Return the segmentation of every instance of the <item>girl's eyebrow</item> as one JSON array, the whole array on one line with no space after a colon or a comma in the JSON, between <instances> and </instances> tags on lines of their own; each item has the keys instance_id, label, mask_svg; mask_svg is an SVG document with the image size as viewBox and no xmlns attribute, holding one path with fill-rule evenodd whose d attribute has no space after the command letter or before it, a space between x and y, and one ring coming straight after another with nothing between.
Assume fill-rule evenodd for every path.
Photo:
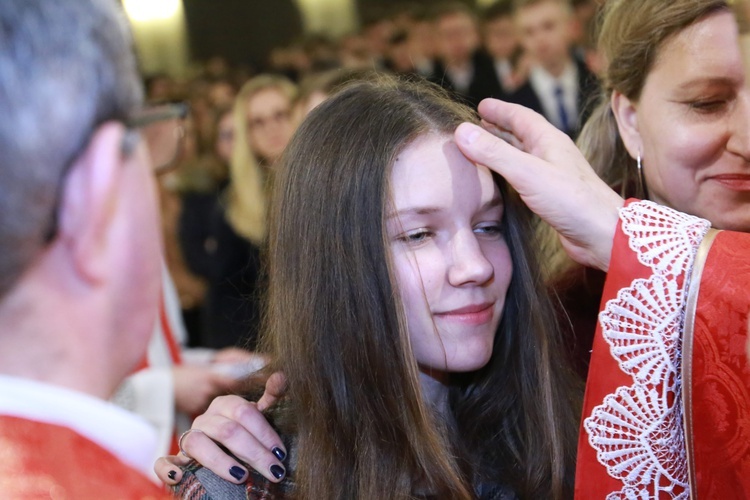
<instances>
[{"instance_id":1,"label":"girl's eyebrow","mask_svg":"<svg viewBox=\"0 0 750 500\"><path fill-rule=\"evenodd\" d=\"M389 219L400 216L409 215L428 215L436 213L445 209L440 207L422 206L417 206L415 207L409 207L394 211L388 213L387 219Z\"/></svg>"},{"instance_id":2,"label":"girl's eyebrow","mask_svg":"<svg viewBox=\"0 0 750 500\"><path fill-rule=\"evenodd\" d=\"M388 220L397 217L413 215L429 215L440 212L445 210L445 207L425 206L416 206L414 207L408 207L395 211L390 212L386 215ZM498 195L484 203L479 209L480 212L499 207L503 207L503 199Z\"/></svg>"},{"instance_id":3,"label":"girl's eyebrow","mask_svg":"<svg viewBox=\"0 0 750 500\"><path fill-rule=\"evenodd\" d=\"M482 211L493 208L502 207L504 208L504 201L500 195L496 195L491 199L486 202L480 207L479 211Z\"/></svg>"}]
</instances>

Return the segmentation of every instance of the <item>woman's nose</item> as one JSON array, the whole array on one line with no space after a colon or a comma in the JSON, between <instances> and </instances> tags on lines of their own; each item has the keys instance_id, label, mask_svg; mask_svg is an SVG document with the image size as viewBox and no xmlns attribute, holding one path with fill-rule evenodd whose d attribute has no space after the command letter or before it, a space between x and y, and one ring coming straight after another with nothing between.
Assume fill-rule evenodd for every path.
<instances>
[{"instance_id":1,"label":"woman's nose","mask_svg":"<svg viewBox=\"0 0 750 500\"><path fill-rule=\"evenodd\" d=\"M750 88L746 88L737 96L737 104L733 110L730 118L729 127L730 136L727 145L727 149L731 152L743 158L747 161L750 161Z\"/></svg>"}]
</instances>

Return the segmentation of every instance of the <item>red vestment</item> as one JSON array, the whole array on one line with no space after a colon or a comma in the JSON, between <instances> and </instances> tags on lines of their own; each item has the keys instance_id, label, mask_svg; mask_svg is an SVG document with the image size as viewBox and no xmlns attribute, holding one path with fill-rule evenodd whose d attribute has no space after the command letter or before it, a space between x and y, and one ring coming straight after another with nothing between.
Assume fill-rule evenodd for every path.
<instances>
[{"instance_id":1,"label":"red vestment","mask_svg":"<svg viewBox=\"0 0 750 500\"><path fill-rule=\"evenodd\" d=\"M623 498L750 498L750 373L746 351L750 297L750 234L710 231L708 222L647 202L630 203L621 211L590 365L579 444L576 480L576 499Z\"/></svg>"},{"instance_id":2,"label":"red vestment","mask_svg":"<svg viewBox=\"0 0 750 500\"><path fill-rule=\"evenodd\" d=\"M139 500L168 498L166 491L158 487L143 474L120 461L117 457L100 446L78 434L69 428L10 416L0 416L0 497L18 500L45 499L108 499Z\"/></svg>"}]
</instances>

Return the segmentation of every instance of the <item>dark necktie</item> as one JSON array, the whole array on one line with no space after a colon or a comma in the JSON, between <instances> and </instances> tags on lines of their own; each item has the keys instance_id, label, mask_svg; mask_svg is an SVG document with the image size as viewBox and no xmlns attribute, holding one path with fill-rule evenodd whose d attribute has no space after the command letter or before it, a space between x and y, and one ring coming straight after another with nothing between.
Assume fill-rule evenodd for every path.
<instances>
[{"instance_id":1,"label":"dark necktie","mask_svg":"<svg viewBox=\"0 0 750 500\"><path fill-rule=\"evenodd\" d=\"M564 102L564 98L563 89L561 85L557 85L554 90L554 92L557 104L559 120L560 120L561 130L566 133L570 133L570 124L566 108Z\"/></svg>"}]
</instances>

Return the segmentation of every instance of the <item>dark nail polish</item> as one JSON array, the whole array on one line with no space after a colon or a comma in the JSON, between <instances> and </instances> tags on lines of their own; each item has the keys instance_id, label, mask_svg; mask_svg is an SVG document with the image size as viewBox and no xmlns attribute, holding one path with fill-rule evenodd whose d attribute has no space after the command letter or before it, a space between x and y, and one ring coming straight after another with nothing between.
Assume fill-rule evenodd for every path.
<instances>
[{"instance_id":1,"label":"dark nail polish","mask_svg":"<svg viewBox=\"0 0 750 500\"><path fill-rule=\"evenodd\" d=\"M272 474L276 479L280 479L284 477L285 473L285 471L281 466L277 465L273 465L269 468Z\"/></svg>"},{"instance_id":2,"label":"dark nail polish","mask_svg":"<svg viewBox=\"0 0 750 500\"><path fill-rule=\"evenodd\" d=\"M282 449L278 447L275 447L271 450L278 460L282 461L286 458L286 454Z\"/></svg>"},{"instance_id":3,"label":"dark nail polish","mask_svg":"<svg viewBox=\"0 0 750 500\"><path fill-rule=\"evenodd\" d=\"M237 466L232 466L229 471L230 475L237 480L241 480L245 475L246 473L241 467Z\"/></svg>"},{"instance_id":4,"label":"dark nail polish","mask_svg":"<svg viewBox=\"0 0 750 500\"><path fill-rule=\"evenodd\" d=\"M170 480L175 480L176 476L176 471L174 470L170 470L167 475Z\"/></svg>"}]
</instances>

